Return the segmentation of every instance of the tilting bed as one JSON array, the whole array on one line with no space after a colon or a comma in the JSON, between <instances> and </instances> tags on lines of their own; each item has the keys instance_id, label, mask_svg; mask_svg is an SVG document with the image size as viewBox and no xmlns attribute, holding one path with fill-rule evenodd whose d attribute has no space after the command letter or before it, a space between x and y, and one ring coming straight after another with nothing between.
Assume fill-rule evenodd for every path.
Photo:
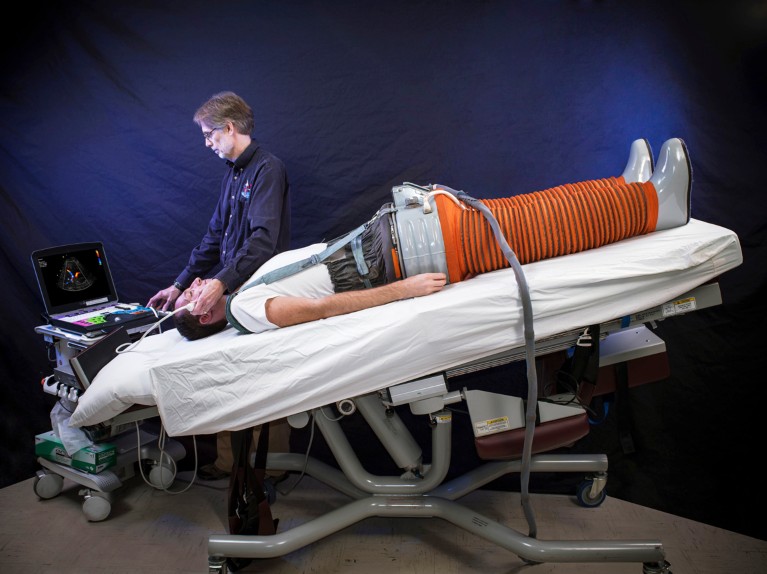
<instances>
[{"instance_id":1,"label":"tilting bed","mask_svg":"<svg viewBox=\"0 0 767 574\"><path fill-rule=\"evenodd\" d=\"M106 366L80 400L70 423L80 427L109 421L135 405L155 406L170 437L243 429L287 416L294 426L306 423L308 412L325 436L341 471L299 454L269 453L268 467L307 472L354 498L351 503L307 524L268 537L223 535L210 538L211 571L225 571L224 557L266 558L286 554L368 516L442 517L504 547L530 562L643 562L648 571L662 571L663 551L659 541L611 541L551 542L524 535L458 505L454 500L502 475L520 470L519 452L506 451L459 480L443 483L450 461L450 415L446 405L468 399L461 390L449 391L444 383L452 374L525 357L522 309L514 272L509 269L481 275L426 297L402 301L348 315L254 335L240 335L232 327L212 337L194 342L183 340L174 329L145 339L135 350L119 356ZM603 339L629 333L647 343L642 324L722 302L714 278L743 262L737 235L726 229L693 219L687 225L629 239L593 250L524 265L532 303L537 354L572 347L585 327L600 324ZM377 477L365 472L336 421L340 413L360 411L404 473L397 477ZM529 460L532 471L597 472L597 478L583 500L597 500L607 466L606 457L571 457L541 453ZM391 409L407 402L414 413L429 416L433 422L432 461L423 465L418 446ZM569 429L561 437L539 443L549 449L582 436Z\"/></svg>"}]
</instances>

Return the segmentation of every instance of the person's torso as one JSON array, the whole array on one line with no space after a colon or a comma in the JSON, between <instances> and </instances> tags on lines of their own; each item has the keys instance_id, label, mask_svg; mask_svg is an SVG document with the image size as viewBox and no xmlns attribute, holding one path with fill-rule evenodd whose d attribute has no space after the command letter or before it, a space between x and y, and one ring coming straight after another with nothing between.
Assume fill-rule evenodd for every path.
<instances>
[{"instance_id":1,"label":"person's torso","mask_svg":"<svg viewBox=\"0 0 767 574\"><path fill-rule=\"evenodd\" d=\"M269 272L309 257L324 250L327 244L321 243L281 253L272 258L257 271L233 299L230 310L236 320L250 332L255 333L276 328L266 317L265 306L268 300L275 297L286 296L309 298L320 298L334 293L333 286L326 266L320 262L299 272L274 282L258 284L250 286L251 282Z\"/></svg>"},{"instance_id":2,"label":"person's torso","mask_svg":"<svg viewBox=\"0 0 767 574\"><path fill-rule=\"evenodd\" d=\"M230 167L223 184L222 210L221 214L222 220L221 252L220 258L223 265L235 257L238 251L253 233L254 226L275 227L271 232L278 234L273 253L278 253L288 249L290 241L290 208L286 190L270 200L280 202L280 206L271 206L273 212L281 211L280 222L267 220L271 213L260 214L258 210L252 210L251 205L264 199L256 197L258 180L267 171L285 173L279 159L258 147L249 162L243 166L234 165ZM280 181L279 185L287 189L287 182ZM278 185L277 181L270 185Z\"/></svg>"}]
</instances>

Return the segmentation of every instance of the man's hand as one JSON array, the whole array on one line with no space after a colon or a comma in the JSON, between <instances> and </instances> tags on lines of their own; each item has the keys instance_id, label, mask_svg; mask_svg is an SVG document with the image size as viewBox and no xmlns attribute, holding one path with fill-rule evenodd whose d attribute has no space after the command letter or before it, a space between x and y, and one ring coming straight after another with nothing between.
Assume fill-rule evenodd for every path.
<instances>
[{"instance_id":1,"label":"man's hand","mask_svg":"<svg viewBox=\"0 0 767 574\"><path fill-rule=\"evenodd\" d=\"M195 306L191 313L193 315L199 316L204 314L211 310L222 297L226 289L225 285L219 279L213 279L208 281L197 299Z\"/></svg>"},{"instance_id":2,"label":"man's hand","mask_svg":"<svg viewBox=\"0 0 767 574\"><path fill-rule=\"evenodd\" d=\"M173 285L164 289L155 294L146 305L149 307L163 311L172 310L174 303L181 293L182 292Z\"/></svg>"},{"instance_id":3,"label":"man's hand","mask_svg":"<svg viewBox=\"0 0 767 574\"><path fill-rule=\"evenodd\" d=\"M391 284L396 285L402 289L402 298L418 297L432 294L441 290L445 285L447 281L446 275L442 273L422 273Z\"/></svg>"}]
</instances>

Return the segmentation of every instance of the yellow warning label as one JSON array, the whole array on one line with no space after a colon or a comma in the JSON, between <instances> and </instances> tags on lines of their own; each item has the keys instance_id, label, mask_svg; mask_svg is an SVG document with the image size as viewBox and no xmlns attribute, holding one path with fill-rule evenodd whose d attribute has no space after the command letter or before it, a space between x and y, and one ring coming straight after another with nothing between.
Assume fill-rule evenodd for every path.
<instances>
[{"instance_id":1,"label":"yellow warning label","mask_svg":"<svg viewBox=\"0 0 767 574\"><path fill-rule=\"evenodd\" d=\"M475 435L478 436L495 433L507 430L510 430L510 424L508 416L504 416L488 420L475 422Z\"/></svg>"},{"instance_id":2,"label":"yellow warning label","mask_svg":"<svg viewBox=\"0 0 767 574\"><path fill-rule=\"evenodd\" d=\"M662 313L664 317L666 317L685 313L696 310L697 306L695 297L687 297L689 298L682 299L667 303L662 306Z\"/></svg>"}]
</instances>

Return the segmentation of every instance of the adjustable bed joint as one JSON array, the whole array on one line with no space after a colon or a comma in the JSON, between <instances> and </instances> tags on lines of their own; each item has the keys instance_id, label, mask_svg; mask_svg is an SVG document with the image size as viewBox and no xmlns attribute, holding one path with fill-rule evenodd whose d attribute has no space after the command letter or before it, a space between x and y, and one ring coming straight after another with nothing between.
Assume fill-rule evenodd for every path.
<instances>
[{"instance_id":1,"label":"adjustable bed joint","mask_svg":"<svg viewBox=\"0 0 767 574\"><path fill-rule=\"evenodd\" d=\"M433 415L443 410L446 405L463 401L464 397L460 391L448 392L444 374L437 374L387 388L379 393L382 401L388 408L404 404L409 404L412 413L418 415Z\"/></svg>"},{"instance_id":2,"label":"adjustable bed joint","mask_svg":"<svg viewBox=\"0 0 767 574\"><path fill-rule=\"evenodd\" d=\"M389 387L383 393L383 397L384 403L390 406L397 406L402 404L411 403L445 395L448 393L444 375L438 374Z\"/></svg>"}]
</instances>

